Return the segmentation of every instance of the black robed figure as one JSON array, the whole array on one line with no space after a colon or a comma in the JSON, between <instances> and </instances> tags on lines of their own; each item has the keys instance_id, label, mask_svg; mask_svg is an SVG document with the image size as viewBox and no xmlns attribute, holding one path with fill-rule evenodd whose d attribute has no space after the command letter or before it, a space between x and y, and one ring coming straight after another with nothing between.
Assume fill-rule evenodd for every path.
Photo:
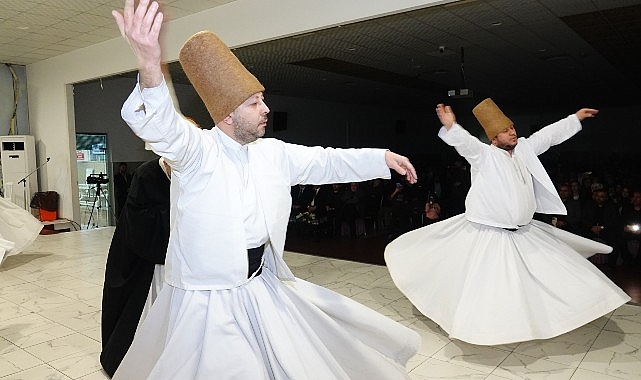
<instances>
[{"instance_id":1,"label":"black robed figure","mask_svg":"<svg viewBox=\"0 0 641 380\"><path fill-rule=\"evenodd\" d=\"M106 267L102 304L102 349L100 361L105 371L112 376L130 346L143 312L153 278L155 265L164 264L169 235L170 189L170 181L159 160L155 159L144 163L135 170L125 205L116 226L109 250Z\"/></svg>"}]
</instances>

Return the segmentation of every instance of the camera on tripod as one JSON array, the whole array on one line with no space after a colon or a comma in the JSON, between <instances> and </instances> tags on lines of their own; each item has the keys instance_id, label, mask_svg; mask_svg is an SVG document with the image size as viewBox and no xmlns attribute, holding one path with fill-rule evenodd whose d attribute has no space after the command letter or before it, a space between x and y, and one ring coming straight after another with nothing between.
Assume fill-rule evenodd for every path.
<instances>
[{"instance_id":1,"label":"camera on tripod","mask_svg":"<svg viewBox=\"0 0 641 380\"><path fill-rule=\"evenodd\" d=\"M87 184L106 184L110 181L109 180L105 173L101 173L97 174L90 174L86 179Z\"/></svg>"}]
</instances>

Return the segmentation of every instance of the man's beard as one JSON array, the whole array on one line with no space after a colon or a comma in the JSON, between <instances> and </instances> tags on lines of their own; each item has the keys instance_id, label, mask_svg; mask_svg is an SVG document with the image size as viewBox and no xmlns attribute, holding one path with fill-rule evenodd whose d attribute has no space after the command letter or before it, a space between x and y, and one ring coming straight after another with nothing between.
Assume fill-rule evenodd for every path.
<instances>
[{"instance_id":1,"label":"man's beard","mask_svg":"<svg viewBox=\"0 0 641 380\"><path fill-rule=\"evenodd\" d=\"M234 136L236 141L243 145L253 142L264 135L264 131L254 127L251 123L241 117L236 117L234 127Z\"/></svg>"},{"instance_id":2,"label":"man's beard","mask_svg":"<svg viewBox=\"0 0 641 380\"><path fill-rule=\"evenodd\" d=\"M497 147L504 150L509 151L513 151L517 144L515 143L513 144L497 144Z\"/></svg>"}]
</instances>

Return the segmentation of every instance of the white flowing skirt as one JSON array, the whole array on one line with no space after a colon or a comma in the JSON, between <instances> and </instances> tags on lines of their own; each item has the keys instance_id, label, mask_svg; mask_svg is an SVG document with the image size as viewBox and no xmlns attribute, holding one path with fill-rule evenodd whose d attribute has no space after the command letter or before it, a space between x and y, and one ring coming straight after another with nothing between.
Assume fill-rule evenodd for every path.
<instances>
[{"instance_id":1,"label":"white flowing skirt","mask_svg":"<svg viewBox=\"0 0 641 380\"><path fill-rule=\"evenodd\" d=\"M131 347L114 375L114 379L203 379L238 379L242 380L279 379L364 379L408 379L404 365L419 349L420 335L406 327L340 294L300 279L292 282L281 282L265 267L263 273L241 287L217 291L188 291L165 284L144 322L139 327Z\"/></svg>"},{"instance_id":2,"label":"white flowing skirt","mask_svg":"<svg viewBox=\"0 0 641 380\"><path fill-rule=\"evenodd\" d=\"M149 291L141 316L139 320L138 329L149 313L152 306L165 284L164 277L165 269L164 264L156 264L154 267L154 271Z\"/></svg>"},{"instance_id":3,"label":"white flowing skirt","mask_svg":"<svg viewBox=\"0 0 641 380\"><path fill-rule=\"evenodd\" d=\"M7 199L0 197L0 264L8 256L18 254L35 240L43 227L42 223L28 212Z\"/></svg>"},{"instance_id":4,"label":"white flowing skirt","mask_svg":"<svg viewBox=\"0 0 641 380\"><path fill-rule=\"evenodd\" d=\"M406 233L386 246L385 260L394 282L419 311L440 325L452 337L472 344L493 345L554 337L572 330L608 313L631 299L585 258L597 253L610 253L611 247L575 235L536 220L514 232L470 222L461 214L437 223Z\"/></svg>"}]
</instances>

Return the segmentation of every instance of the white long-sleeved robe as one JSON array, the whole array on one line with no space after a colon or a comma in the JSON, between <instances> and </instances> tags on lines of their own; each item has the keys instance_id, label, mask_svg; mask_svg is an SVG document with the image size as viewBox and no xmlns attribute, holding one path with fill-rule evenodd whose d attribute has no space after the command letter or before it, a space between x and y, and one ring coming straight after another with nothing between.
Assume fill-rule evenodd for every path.
<instances>
[{"instance_id":1,"label":"white long-sleeved robe","mask_svg":"<svg viewBox=\"0 0 641 380\"><path fill-rule=\"evenodd\" d=\"M449 130L442 126L438 136L458 151L471 165L472 184L466 199L466 218L472 222L504 228L515 228L529 223L535 211L543 213L558 214L565 214L566 210L551 180L537 156L545 152L550 147L566 140L581 130L581 124L574 114L544 128L527 138L519 138L512 155L504 150L482 142L472 136L457 123ZM526 186L520 186L520 180L524 181ZM525 172L519 165L525 166ZM524 178L518 178L522 173Z\"/></svg>"},{"instance_id":2,"label":"white long-sleeved robe","mask_svg":"<svg viewBox=\"0 0 641 380\"><path fill-rule=\"evenodd\" d=\"M458 125L439 130L439 136L458 151L471 165L472 184L467 196L465 213L400 236L386 247L385 259L395 284L421 312L439 324L452 337L474 344L493 345L557 336L598 318L631 299L585 258L597 253L608 253L612 248L531 219L534 212L565 214L565 209L548 175L537 157L551 146L566 140L582 128L575 114L542 129L528 138L520 138L513 154L481 142Z\"/></svg>"},{"instance_id":3,"label":"white long-sleeved robe","mask_svg":"<svg viewBox=\"0 0 641 380\"><path fill-rule=\"evenodd\" d=\"M296 379L311 378L334 379L395 379L407 377L404 364L417 352L420 339L415 332L341 295L294 277L282 257L291 203L290 186L300 183L325 183L359 181L390 175L384 159L384 149L338 149L299 146L272 139L261 139L247 146L247 169L242 163L220 130L201 130L191 127L173 107L165 84L156 88L140 90L137 86L123 106L122 116L136 134L148 143L156 153L168 160L172 168L171 195L171 232L166 261L166 283L140 328L114 379ZM248 279L247 249L267 241L262 274ZM245 229L248 202L244 195L259 202L256 209L263 217L268 237L261 237L261 228ZM241 174L246 170L249 178Z\"/></svg>"}]
</instances>

